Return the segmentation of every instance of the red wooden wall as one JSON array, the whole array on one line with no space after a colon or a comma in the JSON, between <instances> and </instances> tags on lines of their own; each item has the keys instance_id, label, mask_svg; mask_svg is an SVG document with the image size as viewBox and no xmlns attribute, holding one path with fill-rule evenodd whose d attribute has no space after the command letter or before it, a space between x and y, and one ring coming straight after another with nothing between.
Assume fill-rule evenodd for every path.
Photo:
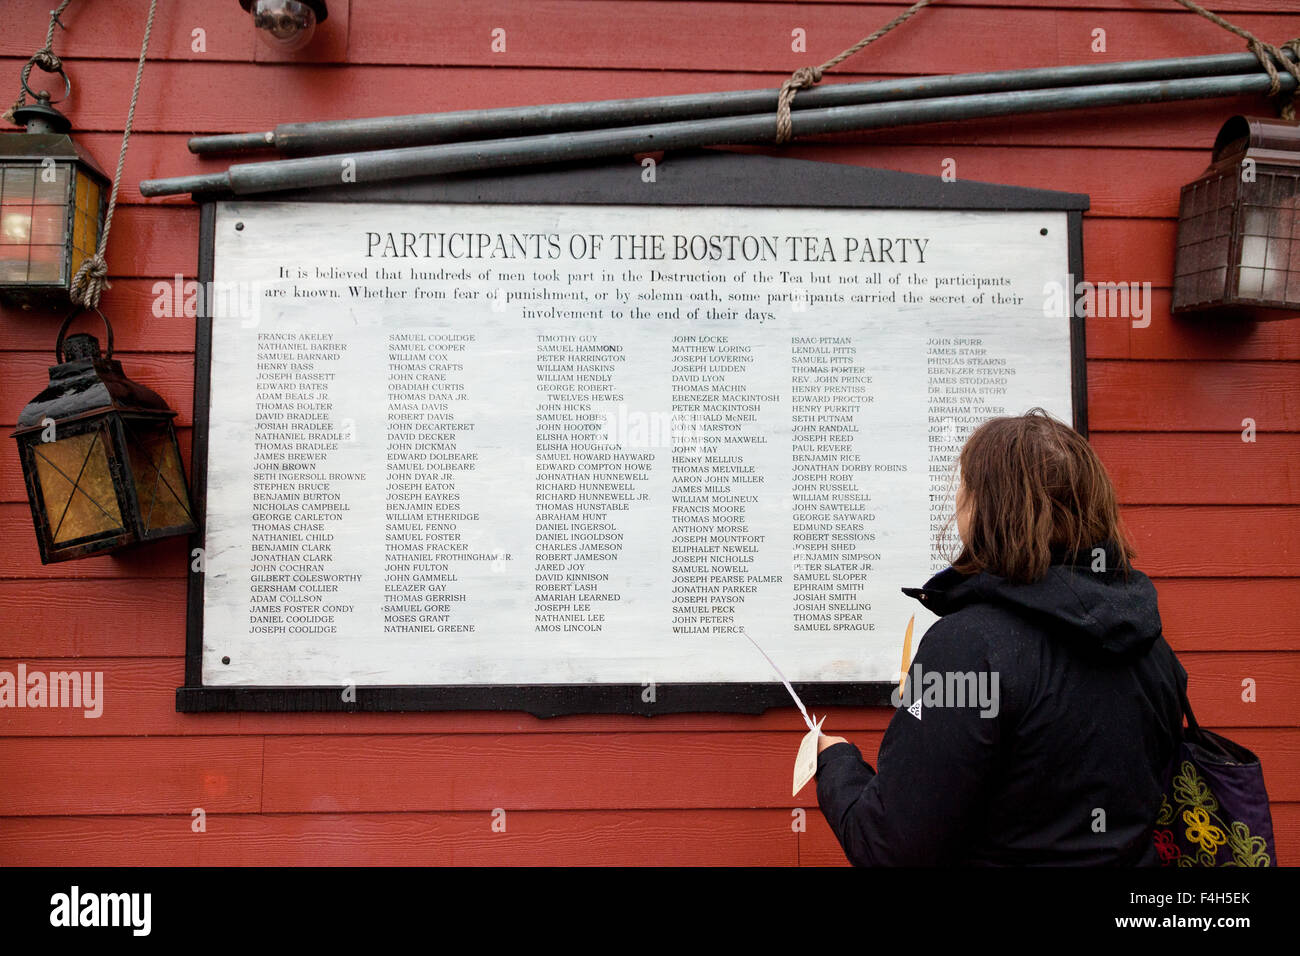
<instances>
[{"instance_id":1,"label":"red wooden wall","mask_svg":"<svg viewBox=\"0 0 1300 956\"><path fill-rule=\"evenodd\" d=\"M173 711L185 644L185 542L176 539L120 556L41 566L12 442L0 462L0 668L103 670L105 713L95 721L67 709L0 710L0 864L289 863L829 864L845 859L817 810L811 787L793 801L786 788L802 725L791 709L765 715L579 716L544 721L517 713L182 715ZM1300 342L1300 319L1252 328L1194 327L1168 316L1178 187L1202 171L1219 124L1236 112L1269 112L1264 102L1246 99L1080 112L908 129L799 144L773 153L938 175L950 156L961 178L1090 193L1084 233L1087 279L1154 283L1157 301L1149 328L1111 317L1088 322L1088 381L1093 442L1113 473L1146 570L1157 581L1168 637L1191 673L1190 695L1203 723L1253 748L1263 759L1282 863L1300 861ZM779 85L793 67L824 60L900 12L904 3L660 2L656 0L330 0L330 17L312 47L281 63L261 49L236 1L169 0L160 5L108 257L114 286L104 297L127 373L157 389L178 412L187 455L192 403L193 321L152 318L152 282L195 273L199 213L186 197L142 201L138 181L223 166L187 154L188 134L269 129L278 122ZM1164 0L941 0L827 80L1237 52L1240 41ZM80 0L69 9L54 44L77 85L67 109L80 139L111 173L130 92L147 0ZM44 386L57 321L0 309L0 424L8 434L22 406ZM51 0L8 0L0 12L0 85L7 106L24 59L41 44ZM1217 0L1212 6L1274 43L1300 34L1300 0ZM889 709L836 711L826 728L852 738L873 760ZM506 53L489 50L494 27L506 28ZM808 53L791 52L793 29L806 29ZM808 809L806 833L791 829L794 807ZM191 810L206 810L206 833L191 832ZM492 832L492 809L507 810L506 833ZM1245 417L1258 422L1258 441L1241 441ZM1245 677L1257 681L1257 702L1240 700ZM1092 52L1094 28L1106 30L1106 52Z\"/></svg>"}]
</instances>

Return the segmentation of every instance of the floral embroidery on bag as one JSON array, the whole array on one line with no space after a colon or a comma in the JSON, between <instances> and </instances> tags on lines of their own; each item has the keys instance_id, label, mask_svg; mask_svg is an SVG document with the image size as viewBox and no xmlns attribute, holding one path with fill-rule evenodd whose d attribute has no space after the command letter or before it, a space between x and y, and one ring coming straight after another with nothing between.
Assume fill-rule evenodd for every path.
<instances>
[{"instance_id":1,"label":"floral embroidery on bag","mask_svg":"<svg viewBox=\"0 0 1300 956\"><path fill-rule=\"evenodd\" d=\"M1169 829L1156 829L1154 833L1154 841L1157 852L1163 864L1181 857L1181 851L1174 841L1172 833Z\"/></svg>"},{"instance_id":2,"label":"floral embroidery on bag","mask_svg":"<svg viewBox=\"0 0 1300 956\"><path fill-rule=\"evenodd\" d=\"M1183 761L1172 782L1171 790L1176 806L1170 806L1167 795L1163 797L1156 824L1167 829L1155 829L1153 837L1156 850L1162 864L1189 867L1241 866L1266 867L1271 865L1266 842L1262 837L1252 835L1245 822L1233 821L1228 826L1218 814L1219 804L1210 788L1190 761ZM1172 828L1176 810L1180 810L1186 839L1191 845L1186 852L1178 846ZM1226 845L1231 854L1232 859L1218 862L1219 849Z\"/></svg>"},{"instance_id":3,"label":"floral embroidery on bag","mask_svg":"<svg viewBox=\"0 0 1300 956\"><path fill-rule=\"evenodd\" d=\"M1182 815L1184 820L1188 825L1186 832L1187 839L1195 842L1210 853L1228 841L1222 829L1212 825L1209 813L1202 806L1190 810L1185 810Z\"/></svg>"},{"instance_id":4,"label":"floral embroidery on bag","mask_svg":"<svg viewBox=\"0 0 1300 956\"><path fill-rule=\"evenodd\" d=\"M1260 867L1270 865L1266 841L1261 837L1251 835L1247 826L1240 821L1234 821L1229 829L1228 840L1235 860L1242 866Z\"/></svg>"},{"instance_id":5,"label":"floral embroidery on bag","mask_svg":"<svg viewBox=\"0 0 1300 956\"><path fill-rule=\"evenodd\" d=\"M1179 773L1173 779L1173 795L1178 804L1203 808L1213 811L1218 809L1218 803L1208 786L1200 777L1190 761L1183 761Z\"/></svg>"},{"instance_id":6,"label":"floral embroidery on bag","mask_svg":"<svg viewBox=\"0 0 1300 956\"><path fill-rule=\"evenodd\" d=\"M1174 811L1168 800L1167 795L1162 795L1161 807L1157 821L1157 825L1167 825L1172 824Z\"/></svg>"}]
</instances>

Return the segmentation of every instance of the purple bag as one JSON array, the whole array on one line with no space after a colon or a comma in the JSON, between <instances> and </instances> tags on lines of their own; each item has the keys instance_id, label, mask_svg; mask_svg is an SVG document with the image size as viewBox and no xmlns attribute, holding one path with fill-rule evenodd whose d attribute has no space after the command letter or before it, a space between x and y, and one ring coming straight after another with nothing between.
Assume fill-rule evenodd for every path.
<instances>
[{"instance_id":1,"label":"purple bag","mask_svg":"<svg viewBox=\"0 0 1300 956\"><path fill-rule=\"evenodd\" d=\"M1245 866L1268 867L1277 865L1271 813L1260 762L1254 753L1226 738L1198 727L1184 688L1180 685L1182 708L1188 724L1169 773L1153 839L1162 866L1201 867Z\"/></svg>"}]
</instances>

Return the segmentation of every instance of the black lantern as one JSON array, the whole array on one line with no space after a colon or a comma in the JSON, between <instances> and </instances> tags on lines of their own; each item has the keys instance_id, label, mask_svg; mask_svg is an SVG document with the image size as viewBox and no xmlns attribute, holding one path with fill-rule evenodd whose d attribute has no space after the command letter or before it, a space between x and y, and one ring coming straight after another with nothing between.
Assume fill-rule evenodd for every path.
<instances>
[{"instance_id":1,"label":"black lantern","mask_svg":"<svg viewBox=\"0 0 1300 956\"><path fill-rule=\"evenodd\" d=\"M14 121L27 128L25 133L0 133L0 296L25 308L68 308L70 282L84 260L95 253L102 229L109 180L88 155L67 135L71 123L51 105L48 92L40 91L35 102L14 109Z\"/></svg>"},{"instance_id":2,"label":"black lantern","mask_svg":"<svg viewBox=\"0 0 1300 956\"><path fill-rule=\"evenodd\" d=\"M22 410L15 432L42 561L47 564L119 549L140 542L196 530L172 420L175 414L155 392L127 378L112 355L113 337L108 321L108 354L101 357L97 338L83 333L63 338L78 310L69 315L60 329L55 352L60 363L50 369L50 385Z\"/></svg>"},{"instance_id":3,"label":"black lantern","mask_svg":"<svg viewBox=\"0 0 1300 956\"><path fill-rule=\"evenodd\" d=\"M1173 291L1173 311L1215 314L1228 318L1269 319L1293 318L1300 314L1300 124L1282 120L1236 116L1224 124L1216 140L1210 167L1198 180L1182 188Z\"/></svg>"}]
</instances>

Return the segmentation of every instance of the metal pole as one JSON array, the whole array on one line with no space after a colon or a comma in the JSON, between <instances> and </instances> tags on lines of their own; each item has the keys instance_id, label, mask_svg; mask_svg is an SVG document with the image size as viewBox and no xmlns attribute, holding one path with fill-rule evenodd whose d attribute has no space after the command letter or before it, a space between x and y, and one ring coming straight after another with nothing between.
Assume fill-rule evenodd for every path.
<instances>
[{"instance_id":1,"label":"metal pole","mask_svg":"<svg viewBox=\"0 0 1300 956\"><path fill-rule=\"evenodd\" d=\"M196 136L187 141L191 153L243 152L274 148L293 155L345 150L389 148L552 132L641 125L776 111L777 89L764 89L352 119L333 121L279 124L274 131ZM825 85L802 91L794 98L793 109L801 110L902 100L1095 84L1242 74L1261 71L1259 61L1250 52L1196 57L1015 70Z\"/></svg>"},{"instance_id":2,"label":"metal pole","mask_svg":"<svg viewBox=\"0 0 1300 956\"><path fill-rule=\"evenodd\" d=\"M623 156L642 152L731 144L771 142L776 124L773 115L723 117L696 121L351 153L232 165L226 172L142 181L139 188L145 197L185 193L245 195L342 184L345 169L357 183L481 170ZM1263 72L1247 75L1039 90L803 110L792 115L795 136L836 133L1026 113L1266 93L1270 80ZM1285 72L1279 77L1284 93L1296 88L1296 79Z\"/></svg>"}]
</instances>

